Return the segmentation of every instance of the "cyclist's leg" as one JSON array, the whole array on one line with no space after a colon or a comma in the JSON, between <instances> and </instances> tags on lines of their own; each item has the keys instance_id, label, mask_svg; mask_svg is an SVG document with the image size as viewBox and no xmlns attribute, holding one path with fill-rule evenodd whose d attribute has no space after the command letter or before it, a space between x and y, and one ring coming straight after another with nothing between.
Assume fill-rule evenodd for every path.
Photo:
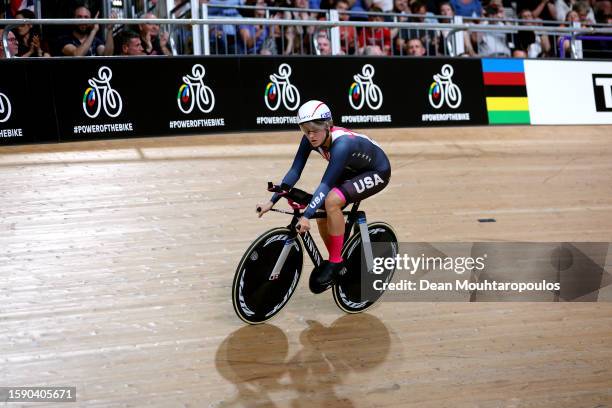
<instances>
[{"instance_id":1,"label":"cyclist's leg","mask_svg":"<svg viewBox=\"0 0 612 408\"><path fill-rule=\"evenodd\" d=\"M321 237L325 245L329 252L329 235L327 229L327 219L325 218L318 218L317 221L318 230Z\"/></svg>"},{"instance_id":2,"label":"cyclist's leg","mask_svg":"<svg viewBox=\"0 0 612 408\"><path fill-rule=\"evenodd\" d=\"M314 269L309 280L309 284L310 288L313 293L320 293L324 291L332 285L340 274L343 268L341 253L344 235L344 218L342 212L342 208L345 202L340 191L334 188L328 194L325 200L326 222L326 226L325 230L328 236L328 240L329 262L324 263L321 267Z\"/></svg>"},{"instance_id":3,"label":"cyclist's leg","mask_svg":"<svg viewBox=\"0 0 612 408\"><path fill-rule=\"evenodd\" d=\"M333 263L338 263L342 261L341 254L345 229L345 224L344 217L342 213L342 209L346 202L343 193L337 188L335 188L330 191L325 200L325 208L327 215L327 222L329 261Z\"/></svg>"},{"instance_id":4,"label":"cyclist's leg","mask_svg":"<svg viewBox=\"0 0 612 408\"><path fill-rule=\"evenodd\" d=\"M387 185L390 178L390 169L386 168L381 171L367 171L356 176L344 182L340 186L333 188L328 196L325 203L328 216L328 227L330 243L330 262L341 262L342 259L340 255L342 250L345 226L342 210L343 206L349 203L363 200L379 192Z\"/></svg>"},{"instance_id":5,"label":"cyclist's leg","mask_svg":"<svg viewBox=\"0 0 612 408\"><path fill-rule=\"evenodd\" d=\"M350 203L363 200L383 190L388 184L391 174L391 170L387 168L388 169L368 171L360 174L351 179L344 182L337 189L345 196L346 203Z\"/></svg>"},{"instance_id":6,"label":"cyclist's leg","mask_svg":"<svg viewBox=\"0 0 612 408\"><path fill-rule=\"evenodd\" d=\"M345 229L345 224L342 209L346 204L357 201L363 200L379 192L389 183L391 172L389 167L378 170L367 171L352 177L331 190L325 201L325 207L327 215L327 229L329 245L325 242L329 252L329 258L330 262L337 263L342 262L341 252L343 244Z\"/></svg>"},{"instance_id":7,"label":"cyclist's leg","mask_svg":"<svg viewBox=\"0 0 612 408\"><path fill-rule=\"evenodd\" d=\"M325 208L327 215L327 230L329 237L329 262L323 268L317 269L311 274L310 287L314 293L320 293L330 286L337 279L343 268L341 253L344 237L345 224L342 209L347 203L362 200L382 190L388 183L390 176L390 168L379 171L369 171L358 175L332 189L325 199Z\"/></svg>"},{"instance_id":8,"label":"cyclist's leg","mask_svg":"<svg viewBox=\"0 0 612 408\"><path fill-rule=\"evenodd\" d=\"M330 249L331 244L330 235L336 235L344 234L344 218L341 212L346 205L346 203L342 192L336 187L331 190L326 199L324 206L327 214L327 218L317 219L320 233L322 238L331 257L332 250ZM351 179L357 175L355 171L347 169L345 169L339 178L339 180L347 180ZM339 202L339 198L341 198L342 204L341 203L339 214L335 207L336 207ZM331 209L333 215L330 217L329 209ZM342 245L341 243L340 248L341 250Z\"/></svg>"}]
</instances>

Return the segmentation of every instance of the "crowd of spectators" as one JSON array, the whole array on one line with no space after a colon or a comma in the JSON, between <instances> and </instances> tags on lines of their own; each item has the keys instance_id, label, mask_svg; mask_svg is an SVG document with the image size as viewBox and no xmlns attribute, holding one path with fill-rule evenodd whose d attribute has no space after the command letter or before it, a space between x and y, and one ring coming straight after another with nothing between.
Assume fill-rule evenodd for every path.
<instances>
[{"instance_id":1,"label":"crowd of spectators","mask_svg":"<svg viewBox=\"0 0 612 408\"><path fill-rule=\"evenodd\" d=\"M169 32L161 32L159 24L143 23L133 27L122 27L112 24L102 27L98 24L78 25L67 26L60 35L45 37L41 34L41 28L31 24L25 24L19 25L8 33L9 55L19 58L61 56L98 56L127 55L172 55L169 45ZM71 18L92 19L91 10L85 5L80 5L74 8ZM35 14L31 9L27 8L16 11L13 18L20 19L35 19ZM142 17L144 20L157 18L153 13L147 13ZM0 58L6 58L3 45L0 40ZM0 36L4 33L6 27L0 25ZM98 18L100 13L95 13L94 18ZM114 14L110 18L117 18Z\"/></svg>"},{"instance_id":2,"label":"crowd of spectators","mask_svg":"<svg viewBox=\"0 0 612 408\"><path fill-rule=\"evenodd\" d=\"M503 3L510 0L200 0L208 4L209 16L214 17L312 20L312 25L304 26L232 24L210 26L210 48L212 54L254 54L277 55L306 54L332 55L330 29L317 27L316 21L329 18L325 10L337 9L340 21L348 21L450 23L456 14L477 24L505 25L508 9L521 21L511 23L529 26L551 25L566 26L574 23L584 26L598 24L612 24L612 0L518 0L511 5ZM47 38L39 26L29 24L19 25L8 34L8 46L11 55L19 57L141 55L172 55L168 32L161 30L159 25L144 23L136 26L100 25L96 24L68 26L62 34ZM449 29L379 28L344 26L340 28L340 54L379 55L448 55L446 38L452 33ZM569 47L569 43L538 31L519 31L513 35L497 32L463 32L464 55L475 56L554 57L557 47ZM85 4L75 7L70 18L92 18L92 13ZM14 18L35 18L32 7L14 11ZM600 46L612 56L612 41L601 41ZM145 13L143 19L157 18L154 13ZM0 58L5 56L4 46L0 43ZM484 17L491 20L469 20L476 17ZM0 34L5 28L0 26Z\"/></svg>"}]
</instances>

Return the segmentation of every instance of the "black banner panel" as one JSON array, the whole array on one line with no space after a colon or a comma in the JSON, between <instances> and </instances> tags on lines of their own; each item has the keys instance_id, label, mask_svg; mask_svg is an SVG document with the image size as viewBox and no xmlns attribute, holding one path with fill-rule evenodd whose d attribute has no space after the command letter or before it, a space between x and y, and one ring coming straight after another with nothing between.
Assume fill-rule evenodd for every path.
<instances>
[{"instance_id":1,"label":"black banner panel","mask_svg":"<svg viewBox=\"0 0 612 408\"><path fill-rule=\"evenodd\" d=\"M25 71L27 75L27 87L30 100L28 103L29 110L28 111L29 119L25 124L26 128L31 126L34 132L34 142L50 142L55 143L59 142L59 134L57 124L57 119L55 97L53 90L53 85L54 78L52 70L49 69L49 65L43 61L36 61L36 63L28 65L28 67Z\"/></svg>"},{"instance_id":2,"label":"black banner panel","mask_svg":"<svg viewBox=\"0 0 612 408\"><path fill-rule=\"evenodd\" d=\"M54 65L56 108L61 140L77 140L97 138L122 138L135 136L144 133L136 119L147 104L156 104L140 97L139 92L150 84L142 84L138 73L146 66L139 60L95 59L67 60L59 61Z\"/></svg>"},{"instance_id":3,"label":"black banner panel","mask_svg":"<svg viewBox=\"0 0 612 408\"><path fill-rule=\"evenodd\" d=\"M132 58L67 58L0 61L0 144L121 138L148 136L213 133L232 131L296 129L296 114L300 105L310 99L320 99L330 106L336 125L352 128L458 125L480 125L488 123L480 60L475 59L312 57L277 58L252 56L248 57L154 57Z\"/></svg>"},{"instance_id":4,"label":"black banner panel","mask_svg":"<svg viewBox=\"0 0 612 408\"><path fill-rule=\"evenodd\" d=\"M56 93L58 97L58 113L61 140L185 134L215 132L240 129L240 114L237 103L239 92L236 79L239 75L239 62L234 58L154 58L90 60L85 61L67 60L56 66Z\"/></svg>"},{"instance_id":5,"label":"black banner panel","mask_svg":"<svg viewBox=\"0 0 612 408\"><path fill-rule=\"evenodd\" d=\"M325 94L331 93L328 87L332 80L333 72L328 70L332 67L328 64L321 63L317 64L313 58L243 58L241 62L240 73L241 86L243 94L242 102L243 128L251 130L260 129L296 129L296 117L299 106L310 99L323 99Z\"/></svg>"},{"instance_id":6,"label":"black banner panel","mask_svg":"<svg viewBox=\"0 0 612 408\"><path fill-rule=\"evenodd\" d=\"M403 84L395 96L399 101L403 101L405 122L398 120L398 126L414 126L418 127L436 125L483 125L488 123L488 119L484 94L481 64L479 60L457 59L432 59L410 60L410 68L402 77Z\"/></svg>"},{"instance_id":7,"label":"black banner panel","mask_svg":"<svg viewBox=\"0 0 612 408\"><path fill-rule=\"evenodd\" d=\"M333 85L322 98L327 98L332 106L335 123L348 127L384 127L407 126L414 127L438 125L478 125L487 123L486 106L483 96L482 73L479 60L462 60L397 58L397 59L364 58L360 59L342 59L335 65L339 68L332 77Z\"/></svg>"},{"instance_id":8,"label":"black banner panel","mask_svg":"<svg viewBox=\"0 0 612 408\"><path fill-rule=\"evenodd\" d=\"M295 117L300 104L310 99L321 99L331 107L335 124L348 127L377 127L455 125L478 125L487 124L486 104L483 97L482 70L479 60L454 60L398 58L393 59L371 58L301 58L271 59L267 58L244 58L241 63L241 74L244 108L243 129L295 129Z\"/></svg>"},{"instance_id":9,"label":"black banner panel","mask_svg":"<svg viewBox=\"0 0 612 408\"><path fill-rule=\"evenodd\" d=\"M40 142L57 142L57 131L54 116L53 92L50 88L51 79L45 65L41 64L28 64L22 60L3 61L0 67L0 144L18 144Z\"/></svg>"},{"instance_id":10,"label":"black banner panel","mask_svg":"<svg viewBox=\"0 0 612 408\"><path fill-rule=\"evenodd\" d=\"M27 112L31 110L27 91L26 76L23 65L13 62L2 67L2 75L0 75L0 137L3 143L21 143L34 141L34 131L27 125L30 121Z\"/></svg>"},{"instance_id":11,"label":"black banner panel","mask_svg":"<svg viewBox=\"0 0 612 408\"><path fill-rule=\"evenodd\" d=\"M140 92L151 105L139 113L142 122L141 127L144 133L156 135L218 132L232 130L241 130L240 92L239 81L239 60L235 58L184 58L170 59L159 57L154 69L144 67L144 73L139 76L143 84L149 84L146 90Z\"/></svg>"},{"instance_id":12,"label":"black banner panel","mask_svg":"<svg viewBox=\"0 0 612 408\"><path fill-rule=\"evenodd\" d=\"M332 113L336 124L346 127L387 127L400 126L399 123L406 121L405 111L406 105L410 101L398 98L410 61L402 58L401 65L397 66L386 59L359 59L345 60L334 81L335 85L333 92L329 92L329 100L333 106Z\"/></svg>"}]
</instances>

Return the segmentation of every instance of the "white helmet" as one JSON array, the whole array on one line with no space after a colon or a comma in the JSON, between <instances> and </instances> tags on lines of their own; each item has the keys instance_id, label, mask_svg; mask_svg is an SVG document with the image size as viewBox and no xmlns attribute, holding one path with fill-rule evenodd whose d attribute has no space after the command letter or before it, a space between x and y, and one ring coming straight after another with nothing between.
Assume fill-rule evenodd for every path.
<instances>
[{"instance_id":1,"label":"white helmet","mask_svg":"<svg viewBox=\"0 0 612 408\"><path fill-rule=\"evenodd\" d=\"M332 118L331 112L328 106L324 103L320 101L316 100L310 100L302 105L298 110L297 119L297 123L300 124L307 122L318 120L326 121Z\"/></svg>"}]
</instances>

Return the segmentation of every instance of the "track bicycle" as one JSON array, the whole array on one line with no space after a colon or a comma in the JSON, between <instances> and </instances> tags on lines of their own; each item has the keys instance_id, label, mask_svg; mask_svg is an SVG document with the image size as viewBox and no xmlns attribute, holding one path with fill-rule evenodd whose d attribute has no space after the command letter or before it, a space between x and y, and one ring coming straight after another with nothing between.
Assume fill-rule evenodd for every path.
<instances>
[{"instance_id":1,"label":"track bicycle","mask_svg":"<svg viewBox=\"0 0 612 408\"><path fill-rule=\"evenodd\" d=\"M299 235L295 228L304 208L311 202L312 195L296 188L275 185L269 181L268 191L275 192L288 201L292 211L273 209L269 210L293 216L288 226L274 228L262 234L250 245L240 260L234 276L232 294L234 310L240 319L250 324L257 324L265 322L281 311L294 293L300 278L303 266L303 252L307 252L315 267L320 267L324 261L316 244L309 231ZM375 222L367 224L365 211L359 211L360 202L354 202L350 210L342 212L346 217L344 244L342 251L344 262L344 268L339 278L332 287L333 298L337 306L347 313L360 313L371 307L383 295L382 285L373 285L375 280L387 283L392 279L396 264L391 267L380 265L374 270L374 259L393 257L397 256L398 248L396 235L391 226L383 222ZM326 214L324 210L320 210L311 218L325 218Z\"/></svg>"}]
</instances>

